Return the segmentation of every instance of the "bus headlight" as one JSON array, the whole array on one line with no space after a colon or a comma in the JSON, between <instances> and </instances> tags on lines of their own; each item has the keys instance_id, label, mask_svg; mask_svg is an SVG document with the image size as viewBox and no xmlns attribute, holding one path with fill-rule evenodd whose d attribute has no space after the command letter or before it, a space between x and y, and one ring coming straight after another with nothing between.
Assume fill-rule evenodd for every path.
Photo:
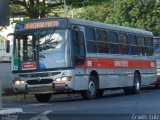
<instances>
[{"instance_id":1,"label":"bus headlight","mask_svg":"<svg viewBox=\"0 0 160 120\"><path fill-rule=\"evenodd\" d=\"M21 80L17 80L13 83L16 85L25 84L26 82Z\"/></svg>"},{"instance_id":2,"label":"bus headlight","mask_svg":"<svg viewBox=\"0 0 160 120\"><path fill-rule=\"evenodd\" d=\"M66 77L58 78L54 81L59 82L71 81L72 80L72 76L68 76Z\"/></svg>"},{"instance_id":3,"label":"bus headlight","mask_svg":"<svg viewBox=\"0 0 160 120\"><path fill-rule=\"evenodd\" d=\"M56 81L57 82L61 82L62 79L61 78L57 78Z\"/></svg>"},{"instance_id":4,"label":"bus headlight","mask_svg":"<svg viewBox=\"0 0 160 120\"><path fill-rule=\"evenodd\" d=\"M21 83L21 81L17 80L16 82L15 80L15 85L20 85Z\"/></svg>"},{"instance_id":5,"label":"bus headlight","mask_svg":"<svg viewBox=\"0 0 160 120\"><path fill-rule=\"evenodd\" d=\"M21 81L21 84L25 84L26 82L25 81Z\"/></svg>"},{"instance_id":6,"label":"bus headlight","mask_svg":"<svg viewBox=\"0 0 160 120\"><path fill-rule=\"evenodd\" d=\"M69 77L62 77L62 81L71 81L72 80L72 76L67 76Z\"/></svg>"}]
</instances>

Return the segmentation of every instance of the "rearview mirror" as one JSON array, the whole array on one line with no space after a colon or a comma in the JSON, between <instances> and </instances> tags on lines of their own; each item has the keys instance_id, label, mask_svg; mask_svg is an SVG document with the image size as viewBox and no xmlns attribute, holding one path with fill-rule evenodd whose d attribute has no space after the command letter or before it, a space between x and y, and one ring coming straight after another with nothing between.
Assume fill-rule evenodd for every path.
<instances>
[{"instance_id":1,"label":"rearview mirror","mask_svg":"<svg viewBox=\"0 0 160 120\"><path fill-rule=\"evenodd\" d=\"M5 43L6 47L6 53L9 53L10 51L10 39L12 41L14 37L15 34L13 33L9 33L7 36L7 40L5 41L6 45Z\"/></svg>"},{"instance_id":2,"label":"rearview mirror","mask_svg":"<svg viewBox=\"0 0 160 120\"><path fill-rule=\"evenodd\" d=\"M9 53L10 51L10 41L8 40L6 40L6 53Z\"/></svg>"}]
</instances>

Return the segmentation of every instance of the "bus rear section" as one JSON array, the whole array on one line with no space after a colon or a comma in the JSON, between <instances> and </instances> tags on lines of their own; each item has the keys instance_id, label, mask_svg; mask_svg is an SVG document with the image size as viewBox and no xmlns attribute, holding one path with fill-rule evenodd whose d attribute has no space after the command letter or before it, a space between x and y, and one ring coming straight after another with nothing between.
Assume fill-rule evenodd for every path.
<instances>
[{"instance_id":1,"label":"bus rear section","mask_svg":"<svg viewBox=\"0 0 160 120\"><path fill-rule=\"evenodd\" d=\"M160 87L160 36L154 36L154 40L155 52L156 61L157 67L157 81L155 86L158 88Z\"/></svg>"},{"instance_id":2,"label":"bus rear section","mask_svg":"<svg viewBox=\"0 0 160 120\"><path fill-rule=\"evenodd\" d=\"M156 80L156 62L153 56L154 49L153 46L153 38L152 33L147 31L125 27L78 19L68 18L50 18L46 19L34 20L18 23L16 26L14 35L13 52L13 59L12 66L14 75L13 86L16 93L30 93L35 95L36 99L40 102L46 102L50 99L52 94L67 93L80 93L84 99L94 99L103 95L104 90L109 89L124 89L124 93L139 93L142 85L148 85L153 84Z\"/></svg>"}]
</instances>

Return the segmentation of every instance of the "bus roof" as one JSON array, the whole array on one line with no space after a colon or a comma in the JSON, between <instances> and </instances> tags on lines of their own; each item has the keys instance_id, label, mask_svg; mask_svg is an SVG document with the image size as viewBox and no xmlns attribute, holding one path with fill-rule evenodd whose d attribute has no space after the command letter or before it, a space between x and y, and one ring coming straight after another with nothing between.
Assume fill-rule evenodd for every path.
<instances>
[{"instance_id":1,"label":"bus roof","mask_svg":"<svg viewBox=\"0 0 160 120\"><path fill-rule=\"evenodd\" d=\"M153 36L152 32L147 31L145 30L133 28L121 26L110 24L109 24L98 22L86 20L74 18L68 18L71 24L74 24L87 26L101 28L112 30L116 30L124 32L139 34L141 34L149 36Z\"/></svg>"},{"instance_id":2,"label":"bus roof","mask_svg":"<svg viewBox=\"0 0 160 120\"><path fill-rule=\"evenodd\" d=\"M53 22L55 20L60 20L60 26L64 26L63 25L67 26L68 24L67 25L67 20L68 20L70 24L74 24L79 25L87 26L105 29L125 32L129 33L140 34L149 36L153 36L152 32L151 32L144 30L133 28L121 26L110 24L103 23L99 22L91 21L82 19L72 18L44 18L42 19L38 19L34 20L24 21L17 23L16 26L15 31L18 31L25 30L24 25L24 24L31 23L40 22L44 22L45 20L45 22L49 21ZM53 27L55 26L50 26Z\"/></svg>"}]
</instances>

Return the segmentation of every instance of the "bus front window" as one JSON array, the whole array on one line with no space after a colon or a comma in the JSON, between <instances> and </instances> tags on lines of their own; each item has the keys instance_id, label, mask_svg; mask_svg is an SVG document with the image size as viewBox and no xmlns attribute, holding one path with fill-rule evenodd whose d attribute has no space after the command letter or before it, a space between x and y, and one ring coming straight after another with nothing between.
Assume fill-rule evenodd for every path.
<instances>
[{"instance_id":1,"label":"bus front window","mask_svg":"<svg viewBox=\"0 0 160 120\"><path fill-rule=\"evenodd\" d=\"M65 42L65 34L66 30L53 30L51 31L46 31L40 32L39 39L39 67L40 69L55 68L62 67L66 67L65 56L65 47L66 43Z\"/></svg>"},{"instance_id":2,"label":"bus front window","mask_svg":"<svg viewBox=\"0 0 160 120\"><path fill-rule=\"evenodd\" d=\"M14 70L20 70L22 66L20 65L27 63L33 63L37 65L36 69L40 69L59 68L66 67L65 55L66 43L65 36L66 30L39 30L41 31L36 30L26 34L19 34L15 36L14 49Z\"/></svg>"}]
</instances>

